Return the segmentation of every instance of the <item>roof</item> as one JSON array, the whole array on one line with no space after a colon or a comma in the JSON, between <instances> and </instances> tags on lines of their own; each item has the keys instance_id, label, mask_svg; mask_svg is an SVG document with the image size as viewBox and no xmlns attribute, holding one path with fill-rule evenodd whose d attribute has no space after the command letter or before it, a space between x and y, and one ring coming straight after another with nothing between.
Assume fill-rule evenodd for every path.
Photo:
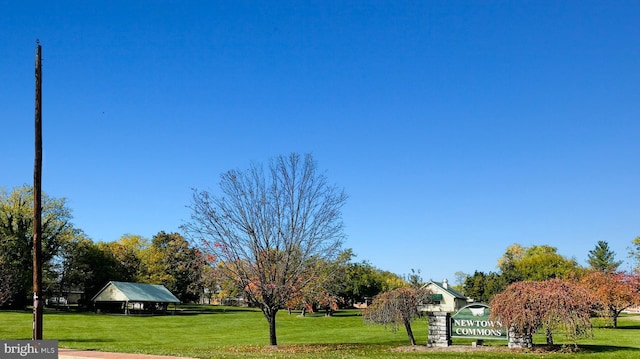
<instances>
[{"instance_id":1,"label":"roof","mask_svg":"<svg viewBox=\"0 0 640 359\"><path fill-rule=\"evenodd\" d=\"M430 285L428 284L432 284L438 287L443 291L448 293L454 297L460 299L467 300L467 297L453 289L448 285L447 284L447 288L445 288L442 282L429 281L424 287L426 287Z\"/></svg>"},{"instance_id":2,"label":"roof","mask_svg":"<svg viewBox=\"0 0 640 359\"><path fill-rule=\"evenodd\" d=\"M163 285L125 282L111 281L100 290L91 300L95 302L145 302L178 303L181 301L176 297Z\"/></svg>"}]
</instances>

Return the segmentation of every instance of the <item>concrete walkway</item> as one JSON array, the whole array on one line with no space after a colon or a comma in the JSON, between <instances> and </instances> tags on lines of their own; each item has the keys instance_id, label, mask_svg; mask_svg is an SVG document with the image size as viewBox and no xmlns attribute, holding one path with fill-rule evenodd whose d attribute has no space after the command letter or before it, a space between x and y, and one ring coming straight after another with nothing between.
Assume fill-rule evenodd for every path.
<instances>
[{"instance_id":1,"label":"concrete walkway","mask_svg":"<svg viewBox=\"0 0 640 359\"><path fill-rule=\"evenodd\" d=\"M132 359L195 359L191 358L170 356L150 355L142 354L118 353L102 352L82 350L68 349L60 348L58 352L58 358L61 359Z\"/></svg>"}]
</instances>

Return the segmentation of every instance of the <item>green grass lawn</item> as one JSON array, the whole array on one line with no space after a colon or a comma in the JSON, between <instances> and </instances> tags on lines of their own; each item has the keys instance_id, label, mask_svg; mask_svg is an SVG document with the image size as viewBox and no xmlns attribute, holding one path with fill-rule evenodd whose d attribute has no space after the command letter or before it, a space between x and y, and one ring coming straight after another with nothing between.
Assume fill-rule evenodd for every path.
<instances>
[{"instance_id":1,"label":"green grass lawn","mask_svg":"<svg viewBox=\"0 0 640 359\"><path fill-rule=\"evenodd\" d=\"M252 309L205 306L198 314L187 311L175 315L157 316L130 316L67 312L47 310L44 316L44 339L57 339L60 347L104 351L158 354L207 358L396 358L418 357L423 358L503 358L552 357L565 358L569 354L541 352L530 353L506 350L506 341L489 341L490 348L501 347L499 351L471 350L470 341L454 339L454 345L458 350L464 345L469 351L446 351L424 348L427 337L427 324L425 320L417 320L413 325L416 340L423 345L415 350L406 350L408 340L405 331L393 333L379 326L371 326L364 324L357 310L338 311L334 317L326 317L321 314L311 314L304 318L281 311L277 316L278 348L268 346L268 325L260 311ZM596 328L594 338L580 341L580 351L570 355L585 358L640 358L640 316L625 316L620 319L620 329ZM0 311L0 339L31 339L32 312ZM536 337L536 343L544 343L544 337ZM563 340L558 336L557 343Z\"/></svg>"}]
</instances>

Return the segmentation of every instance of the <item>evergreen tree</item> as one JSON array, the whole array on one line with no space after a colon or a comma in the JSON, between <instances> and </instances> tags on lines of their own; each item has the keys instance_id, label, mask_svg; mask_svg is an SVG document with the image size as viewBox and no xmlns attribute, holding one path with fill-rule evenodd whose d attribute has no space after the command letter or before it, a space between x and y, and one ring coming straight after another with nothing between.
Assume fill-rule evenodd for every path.
<instances>
[{"instance_id":1,"label":"evergreen tree","mask_svg":"<svg viewBox=\"0 0 640 359\"><path fill-rule=\"evenodd\" d=\"M636 237L632 242L632 246L627 248L629 251L629 257L634 260L635 260L636 264L636 270L640 272L640 237Z\"/></svg>"},{"instance_id":2,"label":"evergreen tree","mask_svg":"<svg viewBox=\"0 0 640 359\"><path fill-rule=\"evenodd\" d=\"M609 247L608 243L605 241L598 241L594 249L589 251L588 262L591 268L595 270L607 273L611 273L616 272L622 261L615 261L615 253Z\"/></svg>"}]
</instances>

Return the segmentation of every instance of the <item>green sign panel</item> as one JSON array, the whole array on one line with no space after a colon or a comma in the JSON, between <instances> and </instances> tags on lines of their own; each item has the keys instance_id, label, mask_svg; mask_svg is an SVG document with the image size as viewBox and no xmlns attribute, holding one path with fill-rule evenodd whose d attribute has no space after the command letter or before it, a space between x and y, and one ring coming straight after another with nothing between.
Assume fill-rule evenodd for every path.
<instances>
[{"instance_id":1,"label":"green sign panel","mask_svg":"<svg viewBox=\"0 0 640 359\"><path fill-rule=\"evenodd\" d=\"M456 338L490 339L507 340L507 332L501 322L490 320L490 307L484 304L477 303L466 306L462 308L455 314L451 318L451 337Z\"/></svg>"}]
</instances>

